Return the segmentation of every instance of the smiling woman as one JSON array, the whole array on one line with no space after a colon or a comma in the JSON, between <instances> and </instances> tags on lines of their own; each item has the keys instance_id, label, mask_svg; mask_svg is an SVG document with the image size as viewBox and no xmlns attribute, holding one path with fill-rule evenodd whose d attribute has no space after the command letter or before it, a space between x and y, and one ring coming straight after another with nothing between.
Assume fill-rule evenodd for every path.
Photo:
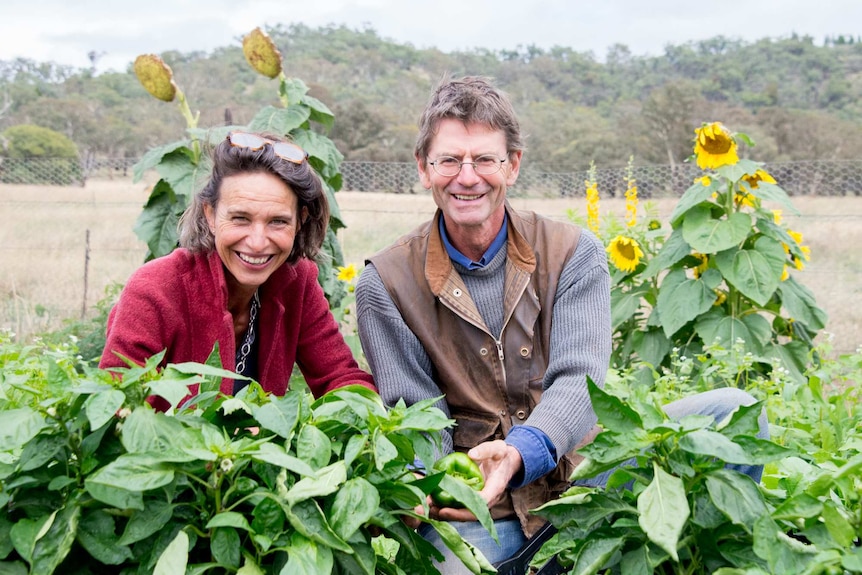
<instances>
[{"instance_id":1,"label":"smiling woman","mask_svg":"<svg viewBox=\"0 0 862 575\"><path fill-rule=\"evenodd\" d=\"M315 397L343 385L360 384L374 389L371 376L359 368L342 337L317 279L318 271L313 259L324 240L330 211L320 181L298 146L273 137L234 131L214 149L212 174L180 221L180 249L144 265L131 276L108 320L106 345L99 366L105 368L126 366L125 358L139 364L165 350L162 363L205 362L215 347L225 368L258 381L267 393L284 394L295 362L299 366ZM224 380L220 391L231 394L239 390L245 380ZM150 400L160 410L170 407L162 398L155 397Z\"/></svg>"}]
</instances>

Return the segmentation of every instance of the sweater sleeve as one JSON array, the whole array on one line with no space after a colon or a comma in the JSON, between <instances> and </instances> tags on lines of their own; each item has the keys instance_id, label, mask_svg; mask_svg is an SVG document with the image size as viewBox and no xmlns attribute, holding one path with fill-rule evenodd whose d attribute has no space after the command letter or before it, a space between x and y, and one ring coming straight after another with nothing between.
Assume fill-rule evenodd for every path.
<instances>
[{"instance_id":1,"label":"sweater sleeve","mask_svg":"<svg viewBox=\"0 0 862 575\"><path fill-rule=\"evenodd\" d=\"M587 230L583 230L577 249L566 265L561 275L554 303L548 367L544 377L541 400L525 423L541 430L550 438L559 457L571 451L592 429L597 420L589 398L586 382L587 375L599 386L603 387L610 358L612 337L610 323L610 280L605 252L600 241Z\"/></svg>"},{"instance_id":2,"label":"sweater sleeve","mask_svg":"<svg viewBox=\"0 0 862 575\"><path fill-rule=\"evenodd\" d=\"M432 363L419 340L406 324L385 287L373 264L369 263L364 268L355 289L358 328L361 344L384 403L391 406L403 398L407 406L425 399L442 397L443 393L434 381ZM452 451L451 431L447 430L442 436L444 454ZM450 416L448 405L441 399L434 405Z\"/></svg>"},{"instance_id":3,"label":"sweater sleeve","mask_svg":"<svg viewBox=\"0 0 862 575\"><path fill-rule=\"evenodd\" d=\"M296 357L297 363L305 378L310 390L315 398L335 389L349 385L358 384L376 391L372 376L359 367L350 348L344 339L339 326L331 312L324 293L317 280L317 267L312 265L303 278L302 301L300 308L302 313Z\"/></svg>"}]
</instances>

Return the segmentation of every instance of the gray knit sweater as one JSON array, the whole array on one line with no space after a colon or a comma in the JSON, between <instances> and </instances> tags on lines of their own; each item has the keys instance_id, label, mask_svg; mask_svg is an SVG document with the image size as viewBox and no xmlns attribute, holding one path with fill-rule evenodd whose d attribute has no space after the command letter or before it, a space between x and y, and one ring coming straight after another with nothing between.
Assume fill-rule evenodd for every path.
<instances>
[{"instance_id":1,"label":"gray knit sweater","mask_svg":"<svg viewBox=\"0 0 862 575\"><path fill-rule=\"evenodd\" d=\"M599 387L604 384L611 349L610 310L610 283L605 252L602 243L587 230L582 230L578 247L562 272L554 302L549 365L545 374L541 401L524 423L542 430L553 441L558 457L572 450L595 424L596 418L591 406L586 387L587 374ZM421 343L404 322L373 265L369 263L363 271L356 286L357 321L362 347L383 400L390 406L403 398L408 405L420 400L443 395L434 379L434 369ZM505 246L485 268L471 271L453 262L491 332L498 336L502 327L502 305L506 252ZM443 434L444 451L452 450L451 435ZM448 414L448 407L442 401L437 405Z\"/></svg>"}]
</instances>

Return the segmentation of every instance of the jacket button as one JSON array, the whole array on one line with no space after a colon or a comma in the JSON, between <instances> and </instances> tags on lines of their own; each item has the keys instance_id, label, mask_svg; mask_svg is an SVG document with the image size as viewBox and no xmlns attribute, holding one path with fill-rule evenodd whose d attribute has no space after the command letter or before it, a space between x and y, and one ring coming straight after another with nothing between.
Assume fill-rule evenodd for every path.
<instances>
[{"instance_id":1,"label":"jacket button","mask_svg":"<svg viewBox=\"0 0 862 575\"><path fill-rule=\"evenodd\" d=\"M530 352L530 350L526 347L522 347L520 350L520 355L525 358L529 356Z\"/></svg>"},{"instance_id":2,"label":"jacket button","mask_svg":"<svg viewBox=\"0 0 862 575\"><path fill-rule=\"evenodd\" d=\"M526 413L523 409L516 411L516 417L521 420L524 420L526 417Z\"/></svg>"},{"instance_id":3,"label":"jacket button","mask_svg":"<svg viewBox=\"0 0 862 575\"><path fill-rule=\"evenodd\" d=\"M462 290L458 288L455 288L452 293L454 297L461 297L462 294Z\"/></svg>"},{"instance_id":4,"label":"jacket button","mask_svg":"<svg viewBox=\"0 0 862 575\"><path fill-rule=\"evenodd\" d=\"M480 349L480 355L485 356L487 356L489 352L488 353L488 349L483 347L483 348Z\"/></svg>"}]
</instances>

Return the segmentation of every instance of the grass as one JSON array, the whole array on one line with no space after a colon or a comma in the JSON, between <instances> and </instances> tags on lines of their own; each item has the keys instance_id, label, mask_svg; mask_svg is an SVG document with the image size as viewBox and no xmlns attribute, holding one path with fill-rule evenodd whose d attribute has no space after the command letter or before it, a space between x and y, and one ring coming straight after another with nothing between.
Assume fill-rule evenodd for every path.
<instances>
[{"instance_id":1,"label":"grass","mask_svg":"<svg viewBox=\"0 0 862 575\"><path fill-rule=\"evenodd\" d=\"M85 188L0 185L0 271L0 328L9 328L20 338L61 326L65 319L80 318L85 309L89 315L110 284L123 283L143 261L147 249L135 236L132 228L150 191L145 183L132 184L129 180L90 180ZM792 200L800 215L784 215L791 228L802 233L813 257L797 278L814 292L820 306L830 314L826 332L833 334L835 353L852 353L862 342L862 307L854 304L862 299L862 257L858 248L862 243L862 200L857 197L797 197ZM337 198L347 228L339 233L347 262L362 266L364 259L431 216L435 209L431 195L339 192ZM532 210L563 221L569 208L585 214L584 199L511 198L514 208ZM602 199L601 212L624 215L624 200ZM668 198L654 201L658 214L665 223L677 200ZM89 229L89 253L85 245ZM85 268L88 280L85 294Z\"/></svg>"}]
</instances>

